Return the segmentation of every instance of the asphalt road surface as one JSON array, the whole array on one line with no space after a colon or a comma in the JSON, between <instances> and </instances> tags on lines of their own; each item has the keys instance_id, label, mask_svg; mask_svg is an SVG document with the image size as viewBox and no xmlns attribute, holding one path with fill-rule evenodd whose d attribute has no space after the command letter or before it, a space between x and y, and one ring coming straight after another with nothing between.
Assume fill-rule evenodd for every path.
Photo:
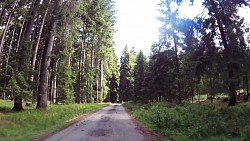
<instances>
[{"instance_id":1,"label":"asphalt road surface","mask_svg":"<svg viewBox=\"0 0 250 141\"><path fill-rule=\"evenodd\" d=\"M59 132L43 140L44 141L145 141L144 135L140 131L136 129L137 127L136 125L125 110L121 105L122 104L113 104L111 105L106 107L91 115L83 120L78 122Z\"/></svg>"}]
</instances>

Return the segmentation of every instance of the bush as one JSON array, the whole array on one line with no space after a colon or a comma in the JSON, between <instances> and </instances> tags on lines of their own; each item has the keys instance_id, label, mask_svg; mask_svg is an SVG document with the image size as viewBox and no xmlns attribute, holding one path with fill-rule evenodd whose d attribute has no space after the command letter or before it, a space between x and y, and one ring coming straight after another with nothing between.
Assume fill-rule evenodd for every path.
<instances>
[{"instance_id":1,"label":"bush","mask_svg":"<svg viewBox=\"0 0 250 141\"><path fill-rule=\"evenodd\" d=\"M215 139L222 140L238 140L240 139L245 141L250 139L250 117L249 119L250 108L249 104L239 106L231 107L216 105L185 104L179 105L168 103L153 103L145 104L125 103L124 105L127 109L131 111L134 116L140 121L152 130L159 131L167 135L170 135L178 140L180 135L182 140L211 140Z\"/></svg>"}]
</instances>

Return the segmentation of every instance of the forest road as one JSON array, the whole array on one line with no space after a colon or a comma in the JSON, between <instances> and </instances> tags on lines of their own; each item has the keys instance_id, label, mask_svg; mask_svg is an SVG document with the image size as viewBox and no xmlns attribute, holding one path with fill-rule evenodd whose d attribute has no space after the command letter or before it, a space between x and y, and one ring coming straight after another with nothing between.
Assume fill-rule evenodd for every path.
<instances>
[{"instance_id":1,"label":"forest road","mask_svg":"<svg viewBox=\"0 0 250 141\"><path fill-rule=\"evenodd\" d=\"M43 140L44 141L148 141L147 137L144 137L144 136L141 131L137 129L138 124L137 126L135 123L128 114L124 108L121 104L113 104L111 105L106 107L91 115L83 120L78 122L59 132Z\"/></svg>"}]
</instances>

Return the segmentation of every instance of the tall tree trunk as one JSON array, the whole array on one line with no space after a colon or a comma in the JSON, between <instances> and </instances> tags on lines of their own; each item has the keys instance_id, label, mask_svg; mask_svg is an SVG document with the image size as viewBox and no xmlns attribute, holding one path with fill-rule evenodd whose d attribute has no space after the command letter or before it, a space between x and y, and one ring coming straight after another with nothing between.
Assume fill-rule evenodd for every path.
<instances>
[{"instance_id":1,"label":"tall tree trunk","mask_svg":"<svg viewBox=\"0 0 250 141\"><path fill-rule=\"evenodd\" d=\"M81 93L84 93L80 90L84 88L82 88L82 84L84 69L84 55L85 57L84 51L85 53L84 48L84 43L85 45L84 40L85 39L82 39L80 52L79 57L80 55L80 60L78 61L79 65L78 68L79 66L78 71L79 71L78 74L78 80L77 85L78 83L78 88L77 92L78 92L76 96L76 103L79 103L79 105L82 101L83 94Z\"/></svg>"},{"instance_id":2,"label":"tall tree trunk","mask_svg":"<svg viewBox=\"0 0 250 141\"><path fill-rule=\"evenodd\" d=\"M38 6L40 2L40 0L36 0L33 4L33 8L31 10L31 15L28 17L27 24L22 41L21 53L20 62L19 66L25 66L24 64L28 64L26 63L26 59L28 59L27 55L25 55L27 51L29 51L31 46L27 46L26 42L27 43L31 41L30 36L31 36L34 23L35 19L37 15L37 10L39 6ZM20 67L22 68L24 67Z\"/></svg>"},{"instance_id":3,"label":"tall tree trunk","mask_svg":"<svg viewBox=\"0 0 250 141\"><path fill-rule=\"evenodd\" d=\"M97 72L96 77L96 101L98 104L99 100L99 74Z\"/></svg>"},{"instance_id":4,"label":"tall tree trunk","mask_svg":"<svg viewBox=\"0 0 250 141\"><path fill-rule=\"evenodd\" d=\"M246 77L246 92L247 90L246 100L250 99L249 98L249 80L248 76L249 77L247 72Z\"/></svg>"},{"instance_id":5,"label":"tall tree trunk","mask_svg":"<svg viewBox=\"0 0 250 141\"><path fill-rule=\"evenodd\" d=\"M41 62L40 73L40 78L38 90L37 108L46 108L47 106L47 98L48 86L49 72L49 68L51 59L50 55L52 51L54 40L54 32L55 32L58 21L55 17L53 17L50 24L49 30L49 34L46 39ZM57 3L57 5L55 7L55 15L58 15L58 12L62 4L63 0L58 0Z\"/></svg>"},{"instance_id":6,"label":"tall tree trunk","mask_svg":"<svg viewBox=\"0 0 250 141\"><path fill-rule=\"evenodd\" d=\"M12 14L10 14L7 22L3 33L0 45L0 63L2 61L3 53L2 54L3 47L5 42L6 34L9 28L11 17L12 19Z\"/></svg>"},{"instance_id":7,"label":"tall tree trunk","mask_svg":"<svg viewBox=\"0 0 250 141\"><path fill-rule=\"evenodd\" d=\"M57 95L57 74L56 76L58 64L59 59L57 59L55 63L55 64L52 74L52 84L51 88L52 86L51 91L51 99L52 103L56 103Z\"/></svg>"},{"instance_id":8,"label":"tall tree trunk","mask_svg":"<svg viewBox=\"0 0 250 141\"><path fill-rule=\"evenodd\" d=\"M3 53L2 52L5 40L7 31L8 31L10 24L11 19L12 17L13 11L15 8L17 4L18 0L16 0L12 8L12 11L10 11L10 15L9 16L6 24L5 27L2 37L0 45L0 63L2 60Z\"/></svg>"},{"instance_id":9,"label":"tall tree trunk","mask_svg":"<svg viewBox=\"0 0 250 141\"><path fill-rule=\"evenodd\" d=\"M91 52L91 56L90 60L91 58L91 63L90 70L91 76L90 76L88 84L89 84L89 88L92 89L93 89L93 72L92 74L94 65L94 59L95 51L93 46L92 45ZM94 101L93 100L93 95L91 91L89 97L90 102Z\"/></svg>"},{"instance_id":10,"label":"tall tree trunk","mask_svg":"<svg viewBox=\"0 0 250 141\"><path fill-rule=\"evenodd\" d=\"M236 97L235 82L233 80L234 78L233 63L228 60L227 61L228 74L229 82L229 92L230 90L229 95L230 99L228 105L231 106L235 106L236 104ZM225 54L231 54L231 50L228 45L227 38L222 22L221 17L220 18L218 14L213 15L215 16L216 21L218 25L219 30L221 35L222 42L225 50ZM217 9L217 5L215 4L214 0L211 1L211 3L213 8L216 9Z\"/></svg>"},{"instance_id":11,"label":"tall tree trunk","mask_svg":"<svg viewBox=\"0 0 250 141\"><path fill-rule=\"evenodd\" d=\"M104 93L103 86L104 72L103 59L102 55L101 57L100 64L100 90L101 100L105 99L104 98Z\"/></svg>"},{"instance_id":12,"label":"tall tree trunk","mask_svg":"<svg viewBox=\"0 0 250 141\"><path fill-rule=\"evenodd\" d=\"M84 80L84 76L83 76L85 72L85 67L86 55L86 51L84 47L83 49L83 56L82 61L83 59L82 64L82 69L81 67L82 72L81 76L81 80ZM80 98L82 104L84 102L83 99L85 97L85 103L86 101L86 96L85 96L84 96L86 91L82 85L83 92L82 90L81 99Z\"/></svg>"},{"instance_id":13,"label":"tall tree trunk","mask_svg":"<svg viewBox=\"0 0 250 141\"><path fill-rule=\"evenodd\" d=\"M37 11L40 0L36 0L33 4L31 11L31 15L28 19L25 32L23 37L21 50L20 53L19 63L18 68L19 72L24 72L23 74L25 75L26 70L27 72L27 66L29 65L26 63L30 61L27 61L29 58L28 52L30 48L31 47L26 44L28 42L30 42L30 35L32 34L32 30L36 15L37 15ZM13 109L14 111L18 111L23 108L19 107L16 106L22 106L22 96L19 94L18 94L14 96L18 98L14 98L14 105ZM27 78L27 76L23 76L25 77L26 80Z\"/></svg>"},{"instance_id":14,"label":"tall tree trunk","mask_svg":"<svg viewBox=\"0 0 250 141\"><path fill-rule=\"evenodd\" d=\"M179 61L178 54L177 43L175 35L174 30L172 31L173 33L174 45L175 51L175 55L176 67L177 79L178 93L178 100L180 104L182 101L181 92L180 77Z\"/></svg>"},{"instance_id":15,"label":"tall tree trunk","mask_svg":"<svg viewBox=\"0 0 250 141\"><path fill-rule=\"evenodd\" d=\"M212 78L211 69L209 66L209 78L210 92L210 101L212 104L213 100L213 89Z\"/></svg>"},{"instance_id":16,"label":"tall tree trunk","mask_svg":"<svg viewBox=\"0 0 250 141\"><path fill-rule=\"evenodd\" d=\"M44 13L41 25L40 24L40 29L38 35L36 44L35 49L33 56L32 63L32 71L36 70L35 69L35 66L36 62L37 52L38 50L41 37L41 36L43 29L46 17L48 12L49 6L51 2L51 0L48 0L47 7ZM33 81L34 75L32 74L31 80Z\"/></svg>"},{"instance_id":17,"label":"tall tree trunk","mask_svg":"<svg viewBox=\"0 0 250 141\"><path fill-rule=\"evenodd\" d=\"M5 71L6 76L7 74L7 69L9 64L9 60L12 48L12 44L14 39L16 29L14 29L12 33L11 41L10 42L8 48L8 52L6 56L5 69L4 67ZM5 100L6 94L5 92L8 82L7 78L5 78L4 89L3 96L3 100Z\"/></svg>"}]
</instances>

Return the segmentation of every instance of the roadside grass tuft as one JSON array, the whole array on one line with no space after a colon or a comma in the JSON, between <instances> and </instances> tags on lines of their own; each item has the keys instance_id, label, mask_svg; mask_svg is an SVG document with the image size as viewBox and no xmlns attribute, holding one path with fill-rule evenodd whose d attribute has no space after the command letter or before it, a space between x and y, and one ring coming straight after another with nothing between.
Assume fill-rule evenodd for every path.
<instances>
[{"instance_id":1,"label":"roadside grass tuft","mask_svg":"<svg viewBox=\"0 0 250 141\"><path fill-rule=\"evenodd\" d=\"M249 116L250 110L250 104L242 104L234 107L230 107L223 105L212 105L190 104L183 104L179 105L170 103L159 103L139 104L128 102L123 105L141 122L148 128L154 131L157 131L174 138L179 141L219 141L249 141L250 137L250 120Z\"/></svg>"},{"instance_id":2,"label":"roadside grass tuft","mask_svg":"<svg viewBox=\"0 0 250 141\"><path fill-rule=\"evenodd\" d=\"M7 141L26 141L54 131L59 129L77 120L78 119L74 117L99 109L108 105L108 104L81 104L61 105L51 105L46 109L35 109L35 106L24 107L26 110L19 112L10 112L14 102L0 100L0 140Z\"/></svg>"}]
</instances>

